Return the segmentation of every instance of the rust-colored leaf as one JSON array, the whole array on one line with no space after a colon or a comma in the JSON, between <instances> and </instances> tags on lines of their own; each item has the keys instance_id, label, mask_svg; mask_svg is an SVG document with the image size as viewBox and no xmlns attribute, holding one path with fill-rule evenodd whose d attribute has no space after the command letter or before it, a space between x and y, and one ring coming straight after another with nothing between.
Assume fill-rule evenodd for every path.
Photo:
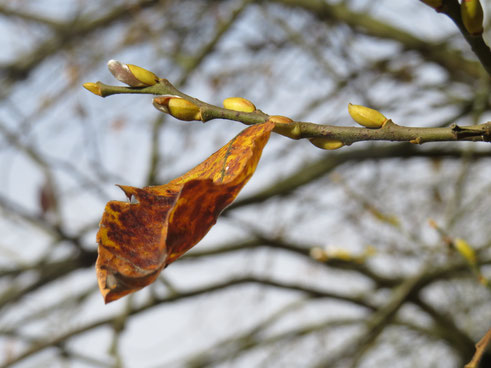
<instances>
[{"instance_id":1,"label":"rust-colored leaf","mask_svg":"<svg viewBox=\"0 0 491 368\"><path fill-rule=\"evenodd\" d=\"M111 201L107 203L97 236L98 248L98 256L96 267L99 287L106 303L116 300L149 284L157 278L161 270L174 261L199 242L216 222L218 216L235 198L254 172L264 147L275 124L268 122L247 128L206 160L182 176L162 186L146 187L142 189L128 186L120 186L129 199L135 198L136 202Z\"/></svg>"}]
</instances>

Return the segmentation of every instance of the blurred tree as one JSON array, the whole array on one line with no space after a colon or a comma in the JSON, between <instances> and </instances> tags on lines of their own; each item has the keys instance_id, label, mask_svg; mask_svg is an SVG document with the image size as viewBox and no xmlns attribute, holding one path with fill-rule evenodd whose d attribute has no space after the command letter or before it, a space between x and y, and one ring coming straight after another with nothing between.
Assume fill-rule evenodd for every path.
<instances>
[{"instance_id":1,"label":"blurred tree","mask_svg":"<svg viewBox=\"0 0 491 368\"><path fill-rule=\"evenodd\" d=\"M484 41L491 45L491 28L485 26L483 38L460 33L450 18L417 0L394 1L250 0L203 1L179 0L31 1L17 0L0 4L0 75L3 87L0 93L0 231L0 335L1 367L58 366L89 367L287 367L460 367L472 359L476 343L491 326L489 279L491 275L491 180L489 143L459 142L429 143L421 146L405 143L363 142L331 152L321 151L304 139L296 141L273 134L256 173L237 201L224 212L217 225L198 246L163 272L155 284L105 307L100 296L93 267L97 255L95 237L105 202L124 197L113 184L141 186L161 184L184 173L224 144L243 127L236 122L214 120L204 124L178 121L153 109L149 96L121 95L99 100L81 88L81 83L111 77L103 65L112 58L150 69L190 95L218 106L225 97L244 96L266 113L287 115L295 120L342 126L352 125L347 112L347 102L374 107L402 126L439 127L482 124L490 120L491 88ZM481 1L486 15L491 14L491 1ZM452 10L458 9L457 0L443 0Z\"/></svg>"}]
</instances>

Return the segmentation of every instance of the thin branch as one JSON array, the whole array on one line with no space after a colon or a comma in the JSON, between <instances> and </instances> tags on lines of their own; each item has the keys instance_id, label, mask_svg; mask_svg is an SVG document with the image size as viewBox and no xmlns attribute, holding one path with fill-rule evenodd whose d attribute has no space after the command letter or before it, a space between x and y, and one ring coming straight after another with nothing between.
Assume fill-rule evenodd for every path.
<instances>
[{"instance_id":1,"label":"thin branch","mask_svg":"<svg viewBox=\"0 0 491 368\"><path fill-rule=\"evenodd\" d=\"M51 56L56 54L63 50L74 42L82 38L98 31L102 28L106 28L112 25L116 22L132 16L147 8L161 4L159 0L141 0L132 5L125 4L115 7L109 12L100 16L97 14L90 14L83 17L77 17L68 21L63 24L58 26L56 35L39 44L31 50L10 63L4 64L0 64L0 75L5 76L8 82L13 82L26 79L33 70L42 62Z\"/></svg>"},{"instance_id":2,"label":"thin branch","mask_svg":"<svg viewBox=\"0 0 491 368\"><path fill-rule=\"evenodd\" d=\"M270 186L256 193L237 200L222 213L222 217L234 209L267 201L273 198L281 197L291 195L296 190L306 185L308 185L330 173L335 169L344 164L354 162L358 163L368 160L391 159L404 159L421 157L432 158L461 158L464 154L464 150L454 149L442 149L422 150L418 146L403 144L397 144L390 146L384 146L333 152L313 162L305 164L291 174L277 181ZM472 159L487 158L491 158L491 152L487 151L472 152Z\"/></svg>"},{"instance_id":3,"label":"thin branch","mask_svg":"<svg viewBox=\"0 0 491 368\"><path fill-rule=\"evenodd\" d=\"M418 144L429 142L456 141L478 141L491 142L491 122L472 126L461 126L454 124L448 127L405 127L396 124L389 119L381 128L371 129L359 127L324 125L307 122L292 122L290 126L299 129L298 138L307 138L322 137L340 141L346 146L356 142L365 141L400 141ZM234 111L203 102L182 92L166 79L160 79L159 83L148 87L128 87L107 85L101 82L96 83L102 97L106 97L116 94L145 94L178 96L191 102L200 108L202 121L206 122L213 119L224 119L238 121L247 125L267 122L270 116L259 110L250 113Z\"/></svg>"},{"instance_id":4,"label":"thin branch","mask_svg":"<svg viewBox=\"0 0 491 368\"><path fill-rule=\"evenodd\" d=\"M471 358L474 351L474 344L472 339L461 329L457 325L450 315L446 315L441 310L436 309L421 299L421 295L410 300L423 311L429 315L433 320L435 324L435 330L437 331L441 338L448 342L452 347L454 349L460 353L464 361L465 361Z\"/></svg>"},{"instance_id":5,"label":"thin branch","mask_svg":"<svg viewBox=\"0 0 491 368\"><path fill-rule=\"evenodd\" d=\"M298 8L309 12L322 21L339 22L346 24L357 32L373 37L393 41L400 45L404 50L410 50L415 51L422 55L425 60L436 63L445 69L455 78L464 81L468 83L470 79L474 80L480 78L481 70L479 63L465 58L459 50L451 47L449 43L439 42L431 43L390 24L373 17L365 12L351 10L346 2L329 3L323 0L274 0L274 2L293 8Z\"/></svg>"},{"instance_id":6,"label":"thin branch","mask_svg":"<svg viewBox=\"0 0 491 368\"><path fill-rule=\"evenodd\" d=\"M300 245L284 239L274 238L268 237L262 234L255 234L255 238L250 238L234 244L229 244L205 250L189 252L181 259L181 263L198 258L223 254L228 254L232 252L251 249L257 249L261 247L265 247L294 253L298 255L302 256L312 262L318 263L320 262L313 259L310 254L310 250L319 245L307 244L303 243ZM403 280L398 277L389 278L377 273L365 264L354 261L350 261L333 258L329 258L325 261L321 262L324 266L349 271L353 271L370 279L375 284L377 288L392 287L399 285Z\"/></svg>"},{"instance_id":7,"label":"thin branch","mask_svg":"<svg viewBox=\"0 0 491 368\"><path fill-rule=\"evenodd\" d=\"M360 297L344 295L321 290L307 286L291 283L284 283L268 279L253 277L245 277L241 278L229 280L178 294L173 294L163 298L155 298L144 304L126 311L128 316L137 314L165 303L170 303L197 296L225 289L239 285L250 284L257 284L290 291L298 292L306 296L314 298L331 298L367 308L373 310L374 306ZM51 339L44 340L26 350L17 356L1 365L0 368L7 368L23 360L48 348L59 346L67 342L71 338L100 327L113 324L118 320L119 316L115 316L94 321L85 325L67 332Z\"/></svg>"},{"instance_id":8,"label":"thin branch","mask_svg":"<svg viewBox=\"0 0 491 368\"><path fill-rule=\"evenodd\" d=\"M459 2L456 0L445 0L442 7L437 10L446 15L454 22L477 57L490 77L491 75L491 50L484 40L482 34L477 35L473 35L468 32L464 25L461 17L460 6Z\"/></svg>"}]
</instances>

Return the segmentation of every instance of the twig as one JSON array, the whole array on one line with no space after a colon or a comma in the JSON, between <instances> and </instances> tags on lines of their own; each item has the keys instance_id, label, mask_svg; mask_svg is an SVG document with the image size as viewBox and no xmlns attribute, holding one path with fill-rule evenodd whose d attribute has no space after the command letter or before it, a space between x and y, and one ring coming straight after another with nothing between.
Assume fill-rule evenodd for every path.
<instances>
[{"instance_id":1,"label":"twig","mask_svg":"<svg viewBox=\"0 0 491 368\"><path fill-rule=\"evenodd\" d=\"M460 10L460 6L458 0L445 0L442 7L437 10L446 15L454 22L477 57L489 76L491 76L491 50L485 42L481 34L479 35L473 35L468 32L465 27L462 20Z\"/></svg>"},{"instance_id":2,"label":"twig","mask_svg":"<svg viewBox=\"0 0 491 368\"><path fill-rule=\"evenodd\" d=\"M460 126L454 123L448 127L407 127L398 125L389 119L380 129L371 129L359 127L324 125L307 122L292 122L291 124L300 130L298 138L306 138L323 137L340 141L346 146L356 142L365 141L400 141L418 144L429 142L456 141L491 141L491 122L470 126ZM201 112L202 121L206 122L213 119L224 119L238 121L247 125L259 124L266 122L270 116L259 110L249 113L236 111L223 108L201 101L182 92L166 79L161 79L155 85L146 87L128 87L107 85L101 82L96 83L102 97L106 97L116 94L145 94L178 96L198 106Z\"/></svg>"}]
</instances>

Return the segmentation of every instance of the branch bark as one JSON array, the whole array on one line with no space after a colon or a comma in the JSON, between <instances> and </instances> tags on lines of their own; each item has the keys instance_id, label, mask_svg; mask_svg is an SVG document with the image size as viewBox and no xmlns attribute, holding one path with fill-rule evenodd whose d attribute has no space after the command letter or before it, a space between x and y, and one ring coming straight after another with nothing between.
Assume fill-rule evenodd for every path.
<instances>
[{"instance_id":1,"label":"branch bark","mask_svg":"<svg viewBox=\"0 0 491 368\"><path fill-rule=\"evenodd\" d=\"M381 128L371 129L358 127L325 125L306 122L293 122L288 125L297 130L296 138L326 138L340 141L345 145L350 145L356 142L367 141L393 141L408 142L414 144L420 144L428 142L459 141L478 141L491 142L491 122L470 126L460 126L454 123L448 127L407 127L398 125L389 119ZM267 122L270 116L259 110L252 112L240 112L223 108L201 101L182 92L166 79L160 79L159 83L148 87L128 87L107 85L101 82L96 83L102 97L106 97L116 94L145 94L178 96L198 106L201 112L202 121L206 122L215 119L226 119L240 122L246 125L252 125Z\"/></svg>"}]
</instances>

